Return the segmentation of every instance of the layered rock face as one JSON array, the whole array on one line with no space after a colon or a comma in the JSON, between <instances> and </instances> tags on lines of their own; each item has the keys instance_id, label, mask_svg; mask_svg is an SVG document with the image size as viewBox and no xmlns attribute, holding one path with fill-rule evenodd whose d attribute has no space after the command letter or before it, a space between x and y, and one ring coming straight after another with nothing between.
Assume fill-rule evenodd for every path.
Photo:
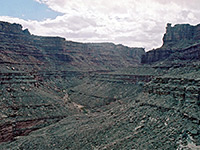
<instances>
[{"instance_id":1,"label":"layered rock face","mask_svg":"<svg viewBox=\"0 0 200 150\"><path fill-rule=\"evenodd\" d=\"M21 64L31 64L38 65L38 69L40 68L44 69L46 66L46 69L54 67L54 69L59 68L73 67L79 69L79 68L87 70L108 69L116 69L120 67L137 66L141 61L141 57L144 53L144 48L131 48L121 45L117 45L110 43L93 44L87 43L79 43L75 42L67 41L63 38L57 37L42 37L31 35L29 34L28 30L22 30L22 26L18 24L13 24L2 22L0 24L0 37L1 43L0 45L1 55L0 59L1 63L14 64L12 65Z\"/></svg>"},{"instance_id":2,"label":"layered rock face","mask_svg":"<svg viewBox=\"0 0 200 150\"><path fill-rule=\"evenodd\" d=\"M171 24L167 24L166 31L163 38L163 43L162 47L148 52L143 56L142 61L144 63L152 63L158 61L162 61L168 59L172 60L176 59L187 60L191 60L199 59L199 55L200 35L200 24L195 26L192 26L188 24L179 24L172 27Z\"/></svg>"},{"instance_id":3,"label":"layered rock face","mask_svg":"<svg viewBox=\"0 0 200 150\"><path fill-rule=\"evenodd\" d=\"M81 43L69 41L59 37L43 37L27 34L28 31L23 31L20 25L4 23L7 27L0 32L0 128L0 149L65 149L86 149L90 150L97 149L103 150L108 149L200 149L200 88L199 90L200 77L199 44L190 45L177 50L173 49L159 49L146 54L147 59L142 58L148 63L157 62L153 64L141 64L141 56L145 54L143 48L131 48L110 43ZM164 40L170 45L170 36L166 34ZM173 43L172 47L179 43ZM185 36L184 39L190 39Z\"/></svg>"},{"instance_id":4,"label":"layered rock face","mask_svg":"<svg viewBox=\"0 0 200 150\"><path fill-rule=\"evenodd\" d=\"M43 37L31 35L28 30L22 30L22 26L18 24L12 24L4 22L0 22L0 103L1 107L0 116L0 142L5 142L13 140L16 137L22 135L27 135L33 131L49 125L58 121L69 115L79 113L79 106L84 104L84 107L91 108L98 105L98 102L93 99L99 97L89 93L88 96L93 98L90 105L87 104L89 100L81 101L79 94L77 98L77 95L80 91L71 92L72 102L68 99L67 92L74 91L70 88L82 83L84 78L88 78L93 71L99 72L100 71L107 72L121 67L136 66L140 63L141 57L144 53L144 48L131 48L121 45L117 45L110 43L103 43L99 44L89 43L82 43L67 41L63 38L57 37ZM112 96L99 96L101 105L104 105L109 102L115 100Z\"/></svg>"},{"instance_id":5,"label":"layered rock face","mask_svg":"<svg viewBox=\"0 0 200 150\"><path fill-rule=\"evenodd\" d=\"M163 44L162 49L179 49L184 48L193 44L198 43L200 42L200 24L196 26L192 26L188 24L178 24L173 27L168 22L166 29L166 33L164 35L163 40Z\"/></svg>"}]
</instances>

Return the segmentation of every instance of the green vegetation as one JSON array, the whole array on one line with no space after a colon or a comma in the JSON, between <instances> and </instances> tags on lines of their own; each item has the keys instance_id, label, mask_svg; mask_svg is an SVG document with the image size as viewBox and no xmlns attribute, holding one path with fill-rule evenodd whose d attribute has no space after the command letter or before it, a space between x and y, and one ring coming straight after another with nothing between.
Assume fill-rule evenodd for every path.
<instances>
[{"instance_id":1,"label":"green vegetation","mask_svg":"<svg viewBox=\"0 0 200 150\"><path fill-rule=\"evenodd\" d=\"M152 55L146 55L150 63L141 64L141 58L145 51L141 48L131 48L121 45L116 45L111 43L91 44L66 41L62 38L46 37L42 37L24 34L20 31L13 29L15 34L4 32L0 32L0 46L2 47L0 57L0 150L16 150L20 149L31 150L64 150L68 149L77 150L86 150L135 149L139 150L166 149L200 149L200 78L199 45L194 45L185 50L179 50L168 55L164 49L159 49ZM13 25L0 22L3 25L8 26ZM157 56L165 58L157 60ZM172 39L168 37L164 40ZM154 55L156 59L154 63Z\"/></svg>"}]
</instances>

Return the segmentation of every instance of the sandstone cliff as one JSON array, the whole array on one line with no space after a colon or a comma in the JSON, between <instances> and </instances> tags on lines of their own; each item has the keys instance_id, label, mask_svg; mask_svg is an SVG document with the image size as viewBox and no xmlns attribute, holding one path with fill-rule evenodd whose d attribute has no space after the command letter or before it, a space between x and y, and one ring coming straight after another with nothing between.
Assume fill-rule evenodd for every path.
<instances>
[{"instance_id":1,"label":"sandstone cliff","mask_svg":"<svg viewBox=\"0 0 200 150\"><path fill-rule=\"evenodd\" d=\"M178 24L173 27L172 28L171 24L167 24L166 31L163 38L163 43L162 47L148 52L142 57L142 63L151 63L159 61L163 61L167 59L171 61L172 60L180 60L178 59L185 60L195 60L200 59L199 57L200 37L200 24L196 25L197 26L192 26L188 24Z\"/></svg>"},{"instance_id":2,"label":"sandstone cliff","mask_svg":"<svg viewBox=\"0 0 200 150\"><path fill-rule=\"evenodd\" d=\"M163 49L178 50L183 49L194 44L200 43L200 24L194 26L187 24L178 24L173 27L168 22L166 29L166 33L164 34L163 41L163 46L160 48Z\"/></svg>"},{"instance_id":3,"label":"sandstone cliff","mask_svg":"<svg viewBox=\"0 0 200 150\"><path fill-rule=\"evenodd\" d=\"M144 48L131 48L121 45L116 45L112 43L101 43L97 44L93 43L82 43L67 41L63 38L57 37L44 37L31 35L27 29L23 30L21 25L17 24L12 24L4 22L0 22L0 53L1 51L0 60L1 64L12 64L14 67L19 68L15 65L19 64L23 64L26 69L26 65L37 65L37 68L45 69L52 68L72 68L86 70L116 69L120 67L137 66L141 61L141 57L144 53ZM1 69L5 68L5 66Z\"/></svg>"}]
</instances>

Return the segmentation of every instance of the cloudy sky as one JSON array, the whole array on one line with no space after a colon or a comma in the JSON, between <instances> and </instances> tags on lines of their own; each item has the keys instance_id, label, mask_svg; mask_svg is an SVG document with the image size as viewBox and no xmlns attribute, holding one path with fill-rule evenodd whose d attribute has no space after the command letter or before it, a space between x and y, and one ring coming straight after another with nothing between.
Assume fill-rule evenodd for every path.
<instances>
[{"instance_id":1,"label":"cloudy sky","mask_svg":"<svg viewBox=\"0 0 200 150\"><path fill-rule=\"evenodd\" d=\"M64 37L69 40L84 42L112 42L125 45L132 47L144 47L148 50L158 47L162 45L162 37L165 31L166 24L169 23L175 24L188 23L195 25L200 23L200 0L1 0L0 11L0 20L3 21L14 22L22 24L24 28L28 28L32 34L50 36L59 36Z\"/></svg>"}]
</instances>

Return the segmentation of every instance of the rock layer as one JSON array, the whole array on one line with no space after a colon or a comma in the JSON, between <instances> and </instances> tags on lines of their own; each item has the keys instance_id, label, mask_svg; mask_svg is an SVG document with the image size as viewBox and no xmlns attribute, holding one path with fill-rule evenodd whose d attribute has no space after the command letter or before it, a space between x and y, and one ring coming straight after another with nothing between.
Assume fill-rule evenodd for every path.
<instances>
[{"instance_id":1,"label":"rock layer","mask_svg":"<svg viewBox=\"0 0 200 150\"><path fill-rule=\"evenodd\" d=\"M200 24L196 25L197 26L192 26L188 24L178 24L173 27L172 28L171 24L167 24L166 31L163 38L163 46L160 48L165 49L172 49L174 50L184 48L193 44L198 43L200 42Z\"/></svg>"},{"instance_id":2,"label":"rock layer","mask_svg":"<svg viewBox=\"0 0 200 150\"><path fill-rule=\"evenodd\" d=\"M112 43L101 43L97 44L93 43L79 43L70 41L66 41L64 38L56 37L44 37L36 36L28 34L28 30L22 30L22 26L18 24L12 24L4 22L0 22L0 53L0 62L6 64L13 64L13 66L18 64L22 65L37 65L37 69L59 68L58 70L64 67L73 67L79 69L79 68L87 70L106 69L116 69L120 67L137 66L141 61L141 57L144 53L144 48L131 48L121 45L116 45Z\"/></svg>"},{"instance_id":3,"label":"rock layer","mask_svg":"<svg viewBox=\"0 0 200 150\"><path fill-rule=\"evenodd\" d=\"M167 24L166 32L163 38L163 43L162 47L148 52L142 57L142 63L152 63L160 61L170 60L170 61L175 59L178 60L198 60L200 59L199 54L200 48L199 50L200 44L200 24L196 25L197 26L192 26L188 24L180 24L176 25L173 27L171 27L171 24Z\"/></svg>"},{"instance_id":4,"label":"rock layer","mask_svg":"<svg viewBox=\"0 0 200 150\"><path fill-rule=\"evenodd\" d=\"M74 91L71 89L67 89L77 85L83 82L82 79L87 77L94 71L105 70L105 72L116 69L121 67L136 66L141 63L141 55L145 53L143 48L131 48L121 45L117 45L110 43L82 43L67 41L63 38L57 37L44 37L31 35L27 29L23 30L21 25L17 24L12 24L5 22L0 22L0 90L0 119L0 142L5 142L14 140L16 136L27 135L31 132L57 122L67 116L81 112L86 109L83 107L79 108L80 104L88 103L88 101L84 102L75 99L75 94L70 95L74 98L73 102L65 99L64 97L68 91ZM94 105L90 104L87 108L98 105L93 99L98 98L102 99L101 105L105 105L107 103L115 100L115 98L107 96L100 96L92 94L88 94L88 97L92 97ZM79 95L83 95L79 90Z\"/></svg>"},{"instance_id":5,"label":"rock layer","mask_svg":"<svg viewBox=\"0 0 200 150\"><path fill-rule=\"evenodd\" d=\"M147 53L146 58L147 63L158 62L153 64L140 64L142 55L145 54L143 48L131 48L110 43L80 43L69 41L59 37L43 37L27 34L28 31L23 31L20 25L3 23L5 27L0 34L0 130L0 149L76 149L146 149L179 149L184 148L188 149L193 148L199 149L200 141L200 115L200 95L199 91L200 75L199 44L194 44L177 50L173 49L160 49ZM170 45L170 35L166 34L164 40ZM185 37L180 33L181 38L190 39L193 37L188 37L189 31ZM184 30L189 25L184 26ZM176 39L180 36L176 34Z\"/></svg>"}]
</instances>

